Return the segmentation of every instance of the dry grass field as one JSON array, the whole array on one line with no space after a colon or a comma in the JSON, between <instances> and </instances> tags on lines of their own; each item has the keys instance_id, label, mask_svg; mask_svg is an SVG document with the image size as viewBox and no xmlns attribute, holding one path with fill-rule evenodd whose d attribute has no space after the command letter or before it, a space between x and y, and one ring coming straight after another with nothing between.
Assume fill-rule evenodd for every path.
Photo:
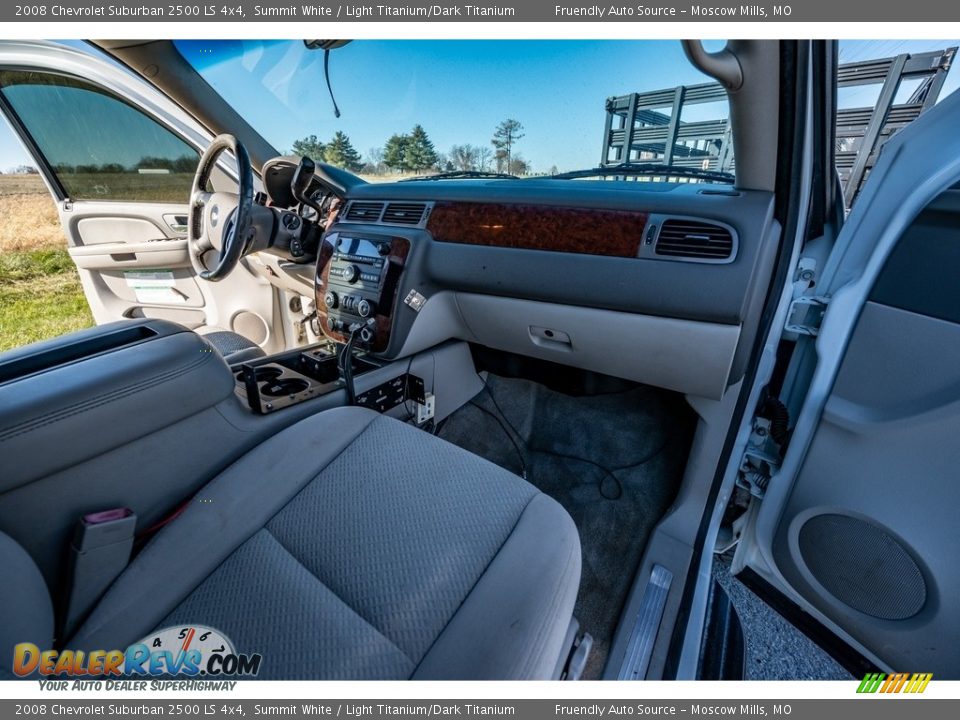
<instances>
[{"instance_id":1,"label":"dry grass field","mask_svg":"<svg viewBox=\"0 0 960 720\"><path fill-rule=\"evenodd\" d=\"M0 175L0 351L6 350L89 326L93 323L76 270L67 252L65 238L60 228L55 206L41 180L35 175Z\"/></svg>"},{"instance_id":2,"label":"dry grass field","mask_svg":"<svg viewBox=\"0 0 960 720\"><path fill-rule=\"evenodd\" d=\"M39 188L29 192L26 183L20 180L7 181L13 176L0 176L0 253L40 249L66 249L66 242L60 227L55 205L41 182L38 180L33 184Z\"/></svg>"}]
</instances>

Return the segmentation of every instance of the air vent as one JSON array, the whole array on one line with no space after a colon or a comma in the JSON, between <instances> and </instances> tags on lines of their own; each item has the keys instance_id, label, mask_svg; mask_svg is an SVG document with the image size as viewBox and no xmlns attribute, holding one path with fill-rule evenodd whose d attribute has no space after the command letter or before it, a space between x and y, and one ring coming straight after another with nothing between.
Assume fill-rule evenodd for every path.
<instances>
[{"instance_id":1,"label":"air vent","mask_svg":"<svg viewBox=\"0 0 960 720\"><path fill-rule=\"evenodd\" d=\"M363 202L353 201L348 208L345 219L349 221L362 222L376 222L379 220L385 204L381 202Z\"/></svg>"},{"instance_id":2,"label":"air vent","mask_svg":"<svg viewBox=\"0 0 960 720\"><path fill-rule=\"evenodd\" d=\"M391 203L387 205L382 218L382 222L407 225L418 225L421 221L427 206L422 203Z\"/></svg>"},{"instance_id":3,"label":"air vent","mask_svg":"<svg viewBox=\"0 0 960 720\"><path fill-rule=\"evenodd\" d=\"M691 259L719 261L729 259L733 252L734 241L731 233L727 228L709 223L690 220L668 219L662 225L655 249L657 255Z\"/></svg>"}]
</instances>

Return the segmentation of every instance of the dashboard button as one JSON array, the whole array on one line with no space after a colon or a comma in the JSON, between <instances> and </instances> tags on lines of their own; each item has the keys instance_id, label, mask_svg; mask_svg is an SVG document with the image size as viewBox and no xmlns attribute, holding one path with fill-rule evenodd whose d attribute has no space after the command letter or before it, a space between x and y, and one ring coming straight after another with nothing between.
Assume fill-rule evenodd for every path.
<instances>
[{"instance_id":1,"label":"dashboard button","mask_svg":"<svg viewBox=\"0 0 960 720\"><path fill-rule=\"evenodd\" d=\"M374 303L366 299L361 299L357 305L357 312L360 316L365 318L369 317L373 314L375 307Z\"/></svg>"},{"instance_id":2,"label":"dashboard button","mask_svg":"<svg viewBox=\"0 0 960 720\"><path fill-rule=\"evenodd\" d=\"M349 283L355 283L359 279L360 271L356 265L349 265L342 269L342 277Z\"/></svg>"}]
</instances>

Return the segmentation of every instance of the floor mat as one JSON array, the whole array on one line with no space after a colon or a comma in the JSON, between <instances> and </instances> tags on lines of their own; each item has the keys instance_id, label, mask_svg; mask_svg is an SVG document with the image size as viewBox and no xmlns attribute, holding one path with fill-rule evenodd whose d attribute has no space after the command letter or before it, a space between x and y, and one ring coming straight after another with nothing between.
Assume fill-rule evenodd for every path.
<instances>
[{"instance_id":1,"label":"floor mat","mask_svg":"<svg viewBox=\"0 0 960 720\"><path fill-rule=\"evenodd\" d=\"M601 675L616 625L650 532L675 497L688 452L694 415L679 395L646 386L600 395L570 396L530 381L489 375L486 389L445 421L438 432L439 436L514 472L559 501L573 517L580 533L583 555L582 579L575 612L583 630L592 634L595 644L584 678L595 679Z\"/></svg>"}]
</instances>

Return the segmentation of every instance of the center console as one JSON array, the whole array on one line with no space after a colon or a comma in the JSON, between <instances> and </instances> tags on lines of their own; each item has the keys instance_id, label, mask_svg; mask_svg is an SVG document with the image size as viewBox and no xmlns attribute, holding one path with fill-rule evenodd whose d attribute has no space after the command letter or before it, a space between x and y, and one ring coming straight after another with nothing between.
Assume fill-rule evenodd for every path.
<instances>
[{"instance_id":1,"label":"center console","mask_svg":"<svg viewBox=\"0 0 960 720\"><path fill-rule=\"evenodd\" d=\"M401 277L410 249L410 241L401 237L363 233L333 232L325 237L319 251L316 276L316 303L318 320L325 335L336 342L346 343L354 333L354 344L373 352L383 352L388 348Z\"/></svg>"},{"instance_id":2,"label":"center console","mask_svg":"<svg viewBox=\"0 0 960 720\"><path fill-rule=\"evenodd\" d=\"M396 235L347 231L327 233L319 247L315 281L317 321L326 339L317 344L251 361L233 368L237 394L254 413L267 414L343 389L347 389L347 401L383 412L411 399L424 401L424 382L406 373L359 394L355 394L354 378L381 367L385 361L375 358L374 353L383 353L389 346L402 275L410 252L410 240Z\"/></svg>"},{"instance_id":3,"label":"center console","mask_svg":"<svg viewBox=\"0 0 960 720\"><path fill-rule=\"evenodd\" d=\"M342 366L347 360L348 353L330 343L324 343L244 363L232 368L236 381L236 394L257 414L266 414L320 396L344 387ZM353 376L358 376L380 366L371 360L349 353Z\"/></svg>"}]
</instances>

